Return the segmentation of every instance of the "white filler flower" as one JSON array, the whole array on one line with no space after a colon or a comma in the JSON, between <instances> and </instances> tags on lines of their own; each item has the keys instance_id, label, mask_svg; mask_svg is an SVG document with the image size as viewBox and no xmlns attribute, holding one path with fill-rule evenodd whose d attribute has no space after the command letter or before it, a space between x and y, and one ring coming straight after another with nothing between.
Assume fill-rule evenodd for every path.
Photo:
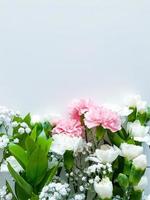
<instances>
[{"instance_id":1,"label":"white filler flower","mask_svg":"<svg viewBox=\"0 0 150 200\"><path fill-rule=\"evenodd\" d=\"M99 182L96 182L95 180L94 184L94 188L96 192L101 199L105 199L109 198L108 199L112 197L113 190L113 186L111 181L110 181L108 177L104 178Z\"/></svg>"},{"instance_id":2,"label":"white filler flower","mask_svg":"<svg viewBox=\"0 0 150 200\"><path fill-rule=\"evenodd\" d=\"M0 138L0 149L4 149L8 144L9 143L9 139L7 135L2 135Z\"/></svg>"},{"instance_id":3,"label":"white filler flower","mask_svg":"<svg viewBox=\"0 0 150 200\"><path fill-rule=\"evenodd\" d=\"M64 154L66 150L70 150L73 151L76 155L78 152L82 152L84 148L86 143L84 139L80 137L72 137L65 134L55 134L51 137L53 138L53 142L51 147L51 151L56 153L60 155L63 155Z\"/></svg>"},{"instance_id":4,"label":"white filler flower","mask_svg":"<svg viewBox=\"0 0 150 200\"><path fill-rule=\"evenodd\" d=\"M128 160L132 160L143 153L143 147L137 145L131 144L123 143L120 145L121 153L122 151L122 156L128 159Z\"/></svg>"},{"instance_id":5,"label":"white filler flower","mask_svg":"<svg viewBox=\"0 0 150 200\"><path fill-rule=\"evenodd\" d=\"M105 164L108 163L112 163L115 159L116 161L116 159L120 153L120 149L119 148L115 146L113 147L109 145L102 145L100 149L96 149L95 154L95 155L100 161L100 162Z\"/></svg>"}]
</instances>

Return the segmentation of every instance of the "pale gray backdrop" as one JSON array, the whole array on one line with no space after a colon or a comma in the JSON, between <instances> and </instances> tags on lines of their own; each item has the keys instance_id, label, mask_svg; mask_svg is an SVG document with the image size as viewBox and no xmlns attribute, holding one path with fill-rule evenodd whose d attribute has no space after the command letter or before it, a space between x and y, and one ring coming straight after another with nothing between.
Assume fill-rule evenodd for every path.
<instances>
[{"instance_id":1,"label":"pale gray backdrop","mask_svg":"<svg viewBox=\"0 0 150 200\"><path fill-rule=\"evenodd\" d=\"M0 0L0 104L25 112L30 111L34 113L62 112L70 100L75 97L92 97L101 102L120 102L125 95L133 93L140 93L144 98L150 102L150 22L150 0L127 0L123 1L117 0L23 0Z\"/></svg>"}]
</instances>

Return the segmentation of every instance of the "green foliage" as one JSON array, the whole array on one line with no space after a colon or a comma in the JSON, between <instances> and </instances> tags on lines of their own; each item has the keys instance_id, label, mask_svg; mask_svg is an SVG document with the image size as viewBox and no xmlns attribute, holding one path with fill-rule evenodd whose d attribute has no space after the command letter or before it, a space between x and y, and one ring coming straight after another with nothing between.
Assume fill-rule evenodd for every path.
<instances>
[{"instance_id":1,"label":"green foliage","mask_svg":"<svg viewBox=\"0 0 150 200\"><path fill-rule=\"evenodd\" d=\"M64 165L67 171L68 169L68 171L72 170L74 163L74 158L73 153L74 152L67 150L64 155Z\"/></svg>"},{"instance_id":2,"label":"green foliage","mask_svg":"<svg viewBox=\"0 0 150 200\"><path fill-rule=\"evenodd\" d=\"M16 195L19 200L25 200L29 199L36 200L38 199L38 195L43 186L51 182L53 178L57 172L58 166L58 162L57 164L52 166L48 166L48 158L50 147L52 143L52 139L47 137L44 132L42 132L43 128L41 128L41 124L36 124L32 127L32 131L30 135L26 134L24 140L22 141L23 143L16 144L12 143L9 144L9 154L14 156L17 160L24 170L23 173L17 173L8 162L8 168L10 173L14 179L15 181L15 191ZM31 119L29 113L24 119L30 126Z\"/></svg>"},{"instance_id":3,"label":"green foliage","mask_svg":"<svg viewBox=\"0 0 150 200\"><path fill-rule=\"evenodd\" d=\"M127 187L128 189L129 183L128 177L124 174L121 173L119 174L117 179L120 186L121 187L123 187L121 188L126 190Z\"/></svg>"},{"instance_id":4,"label":"green foliage","mask_svg":"<svg viewBox=\"0 0 150 200\"><path fill-rule=\"evenodd\" d=\"M105 129L101 126L97 126L96 129L96 138L99 142L102 138L103 140L103 138L106 133L106 129Z\"/></svg>"}]
</instances>

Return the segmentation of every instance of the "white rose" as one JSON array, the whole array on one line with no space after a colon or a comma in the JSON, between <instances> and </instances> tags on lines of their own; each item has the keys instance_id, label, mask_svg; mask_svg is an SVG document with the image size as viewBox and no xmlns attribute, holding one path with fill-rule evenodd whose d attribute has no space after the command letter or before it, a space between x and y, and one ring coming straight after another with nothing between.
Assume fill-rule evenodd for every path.
<instances>
[{"instance_id":1,"label":"white rose","mask_svg":"<svg viewBox=\"0 0 150 200\"><path fill-rule=\"evenodd\" d=\"M134 190L137 191L143 191L146 187L148 184L148 180L146 176L142 176L141 180L140 181L137 186L134 186Z\"/></svg>"},{"instance_id":2,"label":"white rose","mask_svg":"<svg viewBox=\"0 0 150 200\"><path fill-rule=\"evenodd\" d=\"M96 157L101 161L99 162L106 163L112 163L115 159L116 161L116 159L120 153L120 149L119 148L115 146L113 147L109 145L102 145L100 149L96 149L95 153Z\"/></svg>"},{"instance_id":3,"label":"white rose","mask_svg":"<svg viewBox=\"0 0 150 200\"><path fill-rule=\"evenodd\" d=\"M150 144L150 135L148 134L149 130L149 127L147 126L142 126L139 120L136 120L136 121L132 123L133 122L128 122L127 127L127 131L134 139L135 140L141 142L145 142L149 144Z\"/></svg>"},{"instance_id":4,"label":"white rose","mask_svg":"<svg viewBox=\"0 0 150 200\"><path fill-rule=\"evenodd\" d=\"M143 170L146 169L147 165L147 160L146 155L142 154L140 155L134 159L133 160L133 164L135 167Z\"/></svg>"},{"instance_id":5,"label":"white rose","mask_svg":"<svg viewBox=\"0 0 150 200\"><path fill-rule=\"evenodd\" d=\"M63 155L64 154L66 150L70 150L74 152L75 154L79 152L82 152L84 148L86 143L84 139L80 137L73 137L63 134L55 134L52 136L53 140L53 141L50 151L54 152L60 155Z\"/></svg>"},{"instance_id":6,"label":"white rose","mask_svg":"<svg viewBox=\"0 0 150 200\"><path fill-rule=\"evenodd\" d=\"M123 143L120 145L121 153L122 151L122 156L128 159L128 160L132 160L143 153L143 147L137 145L131 144Z\"/></svg>"},{"instance_id":7,"label":"white rose","mask_svg":"<svg viewBox=\"0 0 150 200\"><path fill-rule=\"evenodd\" d=\"M108 198L108 199L112 197L113 191L113 185L111 181L110 181L108 177L104 178L99 182L96 182L95 180L94 185L94 187L95 191L101 199L105 199Z\"/></svg>"}]
</instances>

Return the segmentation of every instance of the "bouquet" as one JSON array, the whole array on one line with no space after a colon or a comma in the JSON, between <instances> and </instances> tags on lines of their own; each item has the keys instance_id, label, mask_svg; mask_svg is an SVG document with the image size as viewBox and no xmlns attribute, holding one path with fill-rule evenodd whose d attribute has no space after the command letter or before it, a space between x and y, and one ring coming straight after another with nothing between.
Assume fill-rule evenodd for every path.
<instances>
[{"instance_id":1,"label":"bouquet","mask_svg":"<svg viewBox=\"0 0 150 200\"><path fill-rule=\"evenodd\" d=\"M74 100L69 107L67 116L60 119L55 119L51 120L47 119L34 120L34 116L30 114L23 116L19 113L8 109L4 107L0 107L0 146L1 154L0 169L1 173L6 171L11 175L12 179L6 180L6 184L0 189L0 199L3 200L140 200L145 199L149 200L150 196L144 196L144 190L148 182L145 172L147 167L147 158L144 152L143 145L150 145L150 138L148 121L150 121L150 109L146 102L141 100L141 96L136 96L128 99L125 105L116 107L108 105L99 105L89 99Z\"/></svg>"}]
</instances>

